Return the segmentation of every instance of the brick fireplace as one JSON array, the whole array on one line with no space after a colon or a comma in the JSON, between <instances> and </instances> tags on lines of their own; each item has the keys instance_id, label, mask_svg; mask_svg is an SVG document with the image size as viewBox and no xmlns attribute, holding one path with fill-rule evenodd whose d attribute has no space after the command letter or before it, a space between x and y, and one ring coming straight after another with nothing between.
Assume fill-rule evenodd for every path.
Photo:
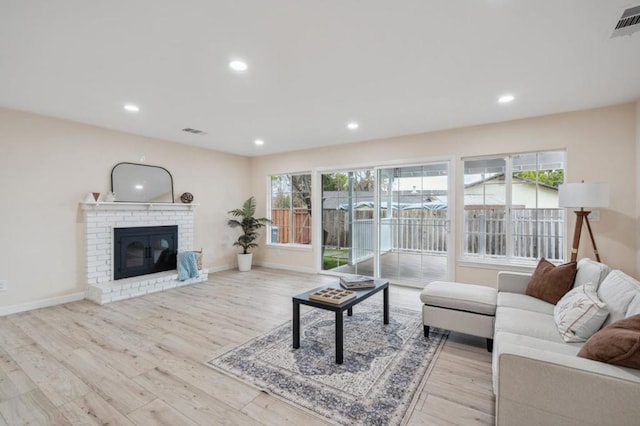
<instances>
[{"instance_id":1,"label":"brick fireplace","mask_svg":"<svg viewBox=\"0 0 640 426\"><path fill-rule=\"evenodd\" d=\"M193 283L207 281L209 271L203 268L198 276L185 281L178 281L176 270L162 272L117 280L114 279L114 228L155 227L174 225L178 227L178 252L193 250L193 223L195 204L167 204L102 202L100 203L82 203L81 206L84 211L85 235L86 279L87 287L86 298L96 303L101 304L122 300Z\"/></svg>"}]
</instances>

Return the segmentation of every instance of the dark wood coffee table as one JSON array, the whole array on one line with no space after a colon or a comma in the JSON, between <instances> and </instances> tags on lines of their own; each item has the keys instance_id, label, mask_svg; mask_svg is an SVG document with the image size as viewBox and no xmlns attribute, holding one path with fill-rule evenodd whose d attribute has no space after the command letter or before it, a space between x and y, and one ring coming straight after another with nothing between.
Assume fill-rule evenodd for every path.
<instances>
[{"instance_id":1,"label":"dark wood coffee table","mask_svg":"<svg viewBox=\"0 0 640 426\"><path fill-rule=\"evenodd\" d=\"M319 290L326 288L341 288L339 282L333 284L315 288L306 292L293 297L293 348L296 349L300 347L300 304L306 305L335 312L335 324L336 364L343 364L343 311L347 311L348 317L353 315L352 307L382 290L383 292L383 320L384 324L389 324L389 282L385 280L374 280L375 287L366 289L356 290L357 295L355 298L338 305L309 299L309 295Z\"/></svg>"}]
</instances>

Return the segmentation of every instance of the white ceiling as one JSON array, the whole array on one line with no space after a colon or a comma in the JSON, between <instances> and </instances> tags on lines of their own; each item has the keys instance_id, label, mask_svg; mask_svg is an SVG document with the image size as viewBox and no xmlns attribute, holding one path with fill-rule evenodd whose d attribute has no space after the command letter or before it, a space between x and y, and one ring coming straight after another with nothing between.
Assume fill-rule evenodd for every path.
<instances>
[{"instance_id":1,"label":"white ceiling","mask_svg":"<svg viewBox=\"0 0 640 426\"><path fill-rule=\"evenodd\" d=\"M227 0L113 0L0 0L0 106L54 116L127 132L249 156L473 125L623 103L640 100L640 32L630 37L609 38L624 8L640 3L627 0L397 0ZM229 69L228 62L243 57L250 69L240 76ZM517 99L507 106L495 102L504 93L513 93ZM130 102L141 106L138 114L125 112L122 105ZM180 131L186 127L204 130L203 137ZM351 119L361 123L356 132L345 129ZM265 145L257 148L252 141L264 138Z\"/></svg>"}]
</instances>

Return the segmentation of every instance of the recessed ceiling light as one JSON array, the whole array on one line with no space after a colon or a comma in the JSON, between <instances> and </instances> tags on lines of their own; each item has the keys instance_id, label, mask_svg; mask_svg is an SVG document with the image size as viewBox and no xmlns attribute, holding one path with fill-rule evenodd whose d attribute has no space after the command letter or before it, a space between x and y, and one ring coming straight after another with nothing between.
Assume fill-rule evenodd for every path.
<instances>
[{"instance_id":1,"label":"recessed ceiling light","mask_svg":"<svg viewBox=\"0 0 640 426\"><path fill-rule=\"evenodd\" d=\"M264 140L260 139L257 139L254 141L255 145L260 146L264 145Z\"/></svg>"},{"instance_id":2,"label":"recessed ceiling light","mask_svg":"<svg viewBox=\"0 0 640 426\"><path fill-rule=\"evenodd\" d=\"M355 130L359 128L359 124L356 122L349 122L347 125L348 129L353 130Z\"/></svg>"},{"instance_id":3,"label":"recessed ceiling light","mask_svg":"<svg viewBox=\"0 0 640 426\"><path fill-rule=\"evenodd\" d=\"M504 95L500 97L499 96L498 101L500 103L509 103L511 102L516 98L512 95Z\"/></svg>"},{"instance_id":4,"label":"recessed ceiling light","mask_svg":"<svg viewBox=\"0 0 640 426\"><path fill-rule=\"evenodd\" d=\"M133 112L139 112L140 108L136 105L132 104L127 104L123 106L126 111Z\"/></svg>"},{"instance_id":5,"label":"recessed ceiling light","mask_svg":"<svg viewBox=\"0 0 640 426\"><path fill-rule=\"evenodd\" d=\"M229 67L235 71L245 71L249 68L246 62L238 60L234 60L229 63Z\"/></svg>"},{"instance_id":6,"label":"recessed ceiling light","mask_svg":"<svg viewBox=\"0 0 640 426\"><path fill-rule=\"evenodd\" d=\"M141 190L144 189L144 186L140 184L136 184L138 185L135 185L135 189L137 190Z\"/></svg>"}]
</instances>

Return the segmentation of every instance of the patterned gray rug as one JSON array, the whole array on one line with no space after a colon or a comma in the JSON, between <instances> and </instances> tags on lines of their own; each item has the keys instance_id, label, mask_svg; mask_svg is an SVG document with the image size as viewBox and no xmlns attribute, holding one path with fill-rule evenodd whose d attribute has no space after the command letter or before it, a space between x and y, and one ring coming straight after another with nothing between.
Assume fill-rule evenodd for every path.
<instances>
[{"instance_id":1,"label":"patterned gray rug","mask_svg":"<svg viewBox=\"0 0 640 426\"><path fill-rule=\"evenodd\" d=\"M446 338L446 332L432 328L429 340L424 339L421 312L391 307L389 325L383 325L381 304L364 302L356 306L352 317L344 316L344 361L342 365L335 364L335 322L333 313L315 308L301 316L301 344L299 350L292 349L292 326L289 322L208 362L210 366L253 385L264 391L320 416L333 423L347 425L400 425L423 384L423 380Z\"/></svg>"}]
</instances>

